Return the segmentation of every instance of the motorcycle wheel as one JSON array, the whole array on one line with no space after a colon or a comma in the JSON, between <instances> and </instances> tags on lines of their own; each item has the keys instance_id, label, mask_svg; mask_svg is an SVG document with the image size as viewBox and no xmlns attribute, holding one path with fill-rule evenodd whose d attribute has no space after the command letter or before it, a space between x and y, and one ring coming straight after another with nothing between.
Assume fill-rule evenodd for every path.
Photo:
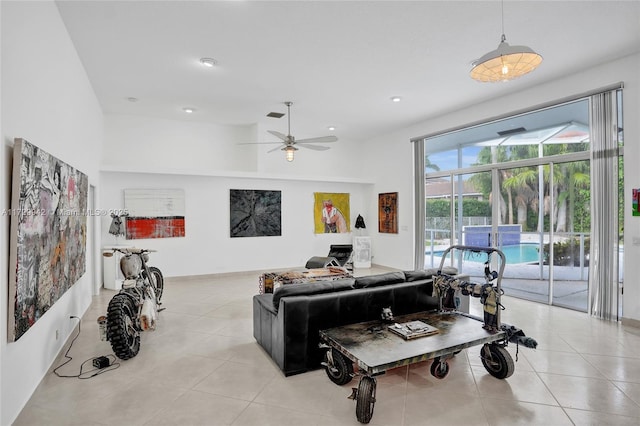
<instances>
[{"instance_id":1,"label":"motorcycle wheel","mask_svg":"<svg viewBox=\"0 0 640 426\"><path fill-rule=\"evenodd\" d=\"M126 360L135 357L139 351L140 347L140 332L137 328L136 323L136 308L133 300L125 294L119 293L112 298L108 306L107 315L107 336L109 341L116 356L122 360Z\"/></svg>"},{"instance_id":2,"label":"motorcycle wheel","mask_svg":"<svg viewBox=\"0 0 640 426\"><path fill-rule=\"evenodd\" d=\"M156 301L159 306L161 303L161 298L163 293L164 281L162 273L159 268L155 267L149 267L149 271L151 275L151 282L154 288L154 291L156 295Z\"/></svg>"}]
</instances>

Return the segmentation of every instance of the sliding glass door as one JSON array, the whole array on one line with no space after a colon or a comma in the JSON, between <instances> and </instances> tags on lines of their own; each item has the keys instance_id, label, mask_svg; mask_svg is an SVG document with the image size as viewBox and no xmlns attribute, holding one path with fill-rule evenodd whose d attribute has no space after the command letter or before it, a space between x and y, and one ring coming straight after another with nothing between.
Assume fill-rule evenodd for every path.
<instances>
[{"instance_id":1,"label":"sliding glass door","mask_svg":"<svg viewBox=\"0 0 640 426\"><path fill-rule=\"evenodd\" d=\"M548 165L526 166L498 170L501 201L500 217L502 225L498 227L496 247L504 252L507 262L504 273L503 287L510 295L540 302L547 303L551 292L551 284L550 279L552 271L545 255L545 249L553 238L551 233L553 218L550 213L553 193L548 177L552 166Z\"/></svg>"},{"instance_id":2,"label":"sliding glass door","mask_svg":"<svg viewBox=\"0 0 640 426\"><path fill-rule=\"evenodd\" d=\"M590 104L588 99L581 100L425 140L424 153L425 267L439 267L441 259L439 255L452 244L499 248L505 254L506 262L502 285L508 295L584 311L589 311L589 275L591 231L591 216ZM484 280L481 273L472 274L471 279Z\"/></svg>"}]
</instances>

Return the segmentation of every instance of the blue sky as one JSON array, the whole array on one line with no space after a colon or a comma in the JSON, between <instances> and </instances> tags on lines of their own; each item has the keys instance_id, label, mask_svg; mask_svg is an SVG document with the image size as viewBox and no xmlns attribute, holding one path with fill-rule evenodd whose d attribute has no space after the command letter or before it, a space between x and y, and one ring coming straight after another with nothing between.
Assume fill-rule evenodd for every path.
<instances>
[{"instance_id":1,"label":"blue sky","mask_svg":"<svg viewBox=\"0 0 640 426\"><path fill-rule=\"evenodd\" d=\"M458 168L458 149L428 154L427 156L432 164L438 165L441 171L451 170ZM469 146L462 149L462 167L468 167L477 162L477 155L483 147L479 146ZM434 170L428 169L427 173L432 172Z\"/></svg>"}]
</instances>

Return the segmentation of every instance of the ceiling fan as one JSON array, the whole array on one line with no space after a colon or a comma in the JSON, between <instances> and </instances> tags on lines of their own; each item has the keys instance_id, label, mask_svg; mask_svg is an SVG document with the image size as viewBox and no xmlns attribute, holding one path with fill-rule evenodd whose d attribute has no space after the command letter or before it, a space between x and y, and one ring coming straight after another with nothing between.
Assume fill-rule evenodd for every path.
<instances>
[{"instance_id":1,"label":"ceiling fan","mask_svg":"<svg viewBox=\"0 0 640 426\"><path fill-rule=\"evenodd\" d=\"M289 162L293 161L295 152L298 150L297 146L318 151L324 151L330 149L329 147L318 145L314 145L314 143L328 143L335 142L339 139L334 135L296 140L294 136L291 135L290 128L290 108L293 102L284 102L287 107L288 129L287 135L277 131L269 130L267 132L282 140L282 142L278 142L250 143L253 144L281 144L284 146L273 148L267 152L270 153L279 150L285 151L286 158Z\"/></svg>"}]
</instances>

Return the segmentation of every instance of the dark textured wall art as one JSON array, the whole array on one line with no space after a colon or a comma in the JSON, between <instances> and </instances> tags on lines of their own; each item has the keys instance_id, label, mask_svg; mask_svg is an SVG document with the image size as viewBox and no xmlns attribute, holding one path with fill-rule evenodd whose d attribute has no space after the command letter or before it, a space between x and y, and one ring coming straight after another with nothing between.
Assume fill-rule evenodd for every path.
<instances>
[{"instance_id":1,"label":"dark textured wall art","mask_svg":"<svg viewBox=\"0 0 640 426\"><path fill-rule=\"evenodd\" d=\"M8 341L16 341L33 326L51 307L85 272L88 179L86 175L25 140L16 138L14 145L13 162L13 174L10 245Z\"/></svg>"},{"instance_id":2,"label":"dark textured wall art","mask_svg":"<svg viewBox=\"0 0 640 426\"><path fill-rule=\"evenodd\" d=\"M240 237L281 236L281 191L259 190L246 190L230 189L230 237Z\"/></svg>"}]
</instances>

